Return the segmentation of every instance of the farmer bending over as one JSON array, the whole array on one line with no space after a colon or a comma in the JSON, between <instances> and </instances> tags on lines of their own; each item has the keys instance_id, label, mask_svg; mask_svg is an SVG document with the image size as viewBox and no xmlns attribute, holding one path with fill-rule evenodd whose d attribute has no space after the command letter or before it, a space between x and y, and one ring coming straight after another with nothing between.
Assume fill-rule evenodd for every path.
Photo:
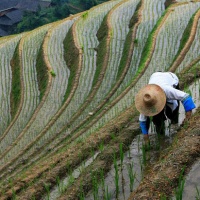
<instances>
[{"instance_id":1,"label":"farmer bending over","mask_svg":"<svg viewBox=\"0 0 200 200\"><path fill-rule=\"evenodd\" d=\"M186 114L186 118L184 119L184 123L189 120L192 114L192 110L196 107L190 95L180 90L179 89L179 80L177 76L173 73L169 72L155 72L150 76L149 84L142 88L138 93L135 98L135 104L137 109L140 113L139 119L140 125L141 130L144 136L145 144L149 144L149 140L148 131L150 124L150 116L153 116L152 120L156 128L156 132L159 134L164 134L165 130L164 121L168 118L170 119L172 124L177 124L178 122L179 101L181 101L184 107Z\"/></svg>"}]
</instances>

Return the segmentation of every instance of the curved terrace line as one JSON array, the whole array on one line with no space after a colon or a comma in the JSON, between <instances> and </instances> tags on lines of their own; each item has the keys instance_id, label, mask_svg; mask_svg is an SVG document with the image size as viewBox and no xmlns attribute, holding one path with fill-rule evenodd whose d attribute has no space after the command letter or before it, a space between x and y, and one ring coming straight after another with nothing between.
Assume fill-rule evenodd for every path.
<instances>
[{"instance_id":1,"label":"curved terrace line","mask_svg":"<svg viewBox=\"0 0 200 200\"><path fill-rule=\"evenodd\" d=\"M79 61L78 72L76 76L76 79L75 84L73 89L73 93L70 93L69 97L66 101L62 107L50 122L44 129L42 133L43 134L44 132L45 134L48 129L56 120L59 115L60 114L64 111L66 107L69 103L71 100L78 85L80 73L81 72L82 60L82 50L77 41L77 39L75 35L75 29L73 25L72 27L72 32L75 45L79 52ZM35 139L35 140L30 143L22 150L11 160L5 164L5 165L0 168L0 172L6 168L6 166L8 166L18 159L19 157L23 155L23 152L31 148L34 143L38 141L40 137L37 137L41 135L40 133ZM50 89L52 81L52 77L49 72L48 75L50 79L48 82L48 90L45 91L47 91L43 98L43 103L44 103ZM51 66L48 60L48 58L47 54L44 54L45 61L47 66L48 66L48 71L52 70L51 69ZM47 46L49 35L47 34L44 41L43 47L44 51L43 49L44 53L47 47ZM5 155L8 151L1 156L1 158ZM26 133L24 132L24 130L22 134ZM42 103L41 107L43 105ZM28 126L27 129L29 128ZM34 117L36 117L35 115ZM45 96L45 99L44 98Z\"/></svg>"},{"instance_id":2,"label":"curved terrace line","mask_svg":"<svg viewBox=\"0 0 200 200\"><path fill-rule=\"evenodd\" d=\"M18 49L19 61L21 62L19 63L20 69L20 88L21 86L20 102L18 110L14 118L11 122L9 126L6 129L0 138L0 142L1 142L10 130L18 118L19 115L22 109L23 104L24 100L24 87L23 76L23 72L22 68L23 66L22 55L22 51L23 47L24 39L28 34L25 35L25 36L21 38Z\"/></svg>"},{"instance_id":3,"label":"curved terrace line","mask_svg":"<svg viewBox=\"0 0 200 200\"><path fill-rule=\"evenodd\" d=\"M53 118L50 122L39 135L22 150L21 151L19 154L10 161L8 162L6 166L8 166L18 159L18 158L24 154L22 153L28 150L43 136L54 123L57 119L62 113L70 102L72 100L70 99L68 98L64 105L59 111ZM74 38L77 48L79 51L79 71L77 74L76 78L77 78L76 84L76 88L75 87L73 93L69 93L71 94L71 97L69 98L72 98L77 87L78 86L79 78L81 70L82 62L82 53L83 55L82 49L78 43L75 32L75 28L77 23L78 23L78 19L73 25L72 28L74 36L73 38ZM107 53L107 54L104 65L104 70L106 69L108 57L109 54ZM98 79L100 80L96 83L100 85L101 81L101 79ZM90 10L90 11L96 9L97 6L91 9ZM6 169L3 167L1 168L0 167L0 171L1 173L1 169ZM102 72L100 75L101 76L103 76ZM110 40L110 36L108 42L108 44ZM106 4L107 2L103 3ZM75 116L78 117L79 115ZM87 104L89 103L87 102L86 102ZM106 52L110 52L108 51L107 51ZM37 152L38 154L38 149ZM79 13L78 15L80 15ZM96 85L95 86L96 88ZM57 137L57 134L56 135Z\"/></svg>"},{"instance_id":4,"label":"curved terrace line","mask_svg":"<svg viewBox=\"0 0 200 200\"><path fill-rule=\"evenodd\" d=\"M181 63L183 60L185 56L189 50L195 38L196 33L197 31L198 21L200 18L200 9L199 9L196 14L194 18L193 24L191 30L189 38L187 42L177 58L172 65L169 70L169 71L174 72L175 72L177 68Z\"/></svg>"},{"instance_id":5,"label":"curved terrace line","mask_svg":"<svg viewBox=\"0 0 200 200\"><path fill-rule=\"evenodd\" d=\"M60 132L60 133L67 127L79 116L81 112L89 103L92 99L101 83L104 74L102 72L102 76L99 77L99 80L98 80L96 85L94 86L95 90L94 89L89 97L80 109L82 109L78 112L77 112L67 124ZM107 22L110 31L107 37L107 55L105 56L104 63L103 72L105 72L108 61L110 45L111 35L111 26L109 20L112 13L118 7L125 2L121 2L118 4L112 9L111 10L108 15ZM117 82L117 86L116 84L113 89L108 96L111 95L109 96L113 95L117 88L123 80L130 65L130 60L132 56L134 46L134 42L133 42L132 42L129 50L128 61L127 59L126 65L120 78ZM135 25L132 31L132 41L134 41L135 35L136 37L137 28L140 23L141 19L141 12L143 8L143 2L139 12L139 19L138 21ZM55 139L59 133L58 133L50 140L46 142L47 144ZM107 100L102 103L101 107L107 102L109 98L107 97L105 97L106 99ZM82 124L86 122L89 118L90 117L87 117ZM47 129L42 132L43 136L46 133ZM98 106L97 111L100 109ZM38 155L38 151L37 149L37 153ZM36 142L35 140L34 142ZM26 150L28 150L27 148Z\"/></svg>"},{"instance_id":6,"label":"curved terrace line","mask_svg":"<svg viewBox=\"0 0 200 200\"><path fill-rule=\"evenodd\" d=\"M9 150L13 148L13 146L17 144L17 143L20 139L25 133L25 132L30 126L36 117L38 111L40 110L44 103L50 90L51 85L52 81L52 77L49 72L48 75L48 83L47 88L43 97L40 103L34 112L31 118L26 126L13 143L0 155L0 159L1 159L6 155ZM0 138L0 142L3 139L10 130L18 118L23 106L24 98L24 91L23 74L23 70L20 70L21 88L22 93L21 94L22 97L21 98L19 109L15 117L10 125L4 133L2 138ZM23 62L21 57L22 55L23 48L23 44L25 39L30 36L33 31L31 31L24 37L20 43L19 49L20 53L20 59L21 65L19 66L23 66ZM43 57L46 64L47 70L50 71L51 69L51 67L47 60L47 57L44 53ZM48 38L48 34L44 37ZM44 42L43 47L44 49L45 44Z\"/></svg>"},{"instance_id":7,"label":"curved terrace line","mask_svg":"<svg viewBox=\"0 0 200 200\"><path fill-rule=\"evenodd\" d=\"M41 109L45 102L50 91L52 83L52 77L50 73L50 72L52 69L52 67L49 61L47 50L48 46L48 42L51 35L51 33L56 26L66 20L65 18L64 20L60 21L58 22L60 23L54 23L54 24L47 33L44 39L42 50L43 54L43 57L47 68L48 74L48 84L44 95L40 103L26 126L17 138L13 143L11 147L10 145L0 156L0 160L1 159L13 148L13 146L17 145L17 144L29 128L34 121L40 109ZM48 128L53 124L58 117L60 113L62 113L65 108L69 103L70 102L74 92L75 92L78 83L77 83L72 90L72 94L70 93L69 97L62 108L58 111L48 124L47 127ZM72 17L67 18L68 21L74 18L80 14L76 15L75 15ZM79 73L78 71L77 76L75 82L78 82L78 80L80 72ZM43 130L46 130L46 126L45 129ZM80 71L80 69L78 70Z\"/></svg>"},{"instance_id":8,"label":"curved terrace line","mask_svg":"<svg viewBox=\"0 0 200 200\"><path fill-rule=\"evenodd\" d=\"M146 61L143 65L142 70L140 73L141 74L136 74L134 81L112 102L105 108L104 108L102 112L97 116L85 127L80 131L77 132L76 135L73 136L71 140L70 138L69 144L71 142L78 137L88 130L89 126L90 127L96 122L110 109L125 95L126 95L133 86L135 86L139 79L141 78L145 71L147 69L152 57L156 44L156 37L158 34L161 28L166 20L170 14L172 11L173 13L173 8L175 5L177 6L181 4L175 4L170 7L169 7L164 16L161 20L160 24L159 25L156 29L151 36L152 44L150 52ZM73 129L72 132L77 130L78 129ZM59 147L57 149L61 147L59 145ZM181 6L183 4L182 2Z\"/></svg>"},{"instance_id":9,"label":"curved terrace line","mask_svg":"<svg viewBox=\"0 0 200 200\"><path fill-rule=\"evenodd\" d=\"M119 79L109 93L96 108L93 113L94 113L94 115L101 109L102 109L104 105L108 102L111 97L116 91L126 75L127 72L130 66L132 54L133 54L134 44L134 40L136 36L137 30L138 27L141 21L141 13L143 9L144 5L143 0L141 0L141 6L138 13L138 18L139 18L137 22L134 26L132 30L131 29L132 33L131 36L132 40L129 51L128 55L128 59L127 60L123 71L122 74ZM91 116L87 116L81 123L81 124L74 128L71 132L73 132L80 128L82 126L89 120L93 117ZM83 133L81 132L80 134L71 137L70 141L72 141L78 137ZM66 125L61 131L61 132L65 130L67 127Z\"/></svg>"}]
</instances>

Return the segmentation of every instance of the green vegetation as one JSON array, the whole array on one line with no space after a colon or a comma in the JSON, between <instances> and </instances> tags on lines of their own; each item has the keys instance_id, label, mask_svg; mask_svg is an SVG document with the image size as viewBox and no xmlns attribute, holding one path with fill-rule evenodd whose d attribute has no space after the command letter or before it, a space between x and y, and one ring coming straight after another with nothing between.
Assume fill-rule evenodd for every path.
<instances>
[{"instance_id":1,"label":"green vegetation","mask_svg":"<svg viewBox=\"0 0 200 200\"><path fill-rule=\"evenodd\" d=\"M123 71L126 66L126 65L130 66L130 59L131 59L129 54L132 41L133 37L132 39L133 30L135 25L138 21L139 19L138 12L141 6L141 1L140 1L137 6L133 16L132 17L130 21L129 26L130 29L125 41L124 46L124 47L121 60L119 66L116 80L119 80L120 76L122 75ZM138 42L137 38L136 40L135 38L134 41L135 47Z\"/></svg>"},{"instance_id":2,"label":"green vegetation","mask_svg":"<svg viewBox=\"0 0 200 200\"><path fill-rule=\"evenodd\" d=\"M65 102L65 101L69 95L73 86L75 82L75 79L79 64L79 51L76 46L73 39L72 27L67 34L65 38L63 43L64 45L64 57L67 65L70 70L70 75L68 81L68 85L64 98L63 102Z\"/></svg>"},{"instance_id":3,"label":"green vegetation","mask_svg":"<svg viewBox=\"0 0 200 200\"><path fill-rule=\"evenodd\" d=\"M19 49L19 43L16 47L13 57L11 61L12 77L11 94L10 93L11 109L11 115L12 119L13 119L17 112L17 110L19 107L20 102L21 98L21 81L20 74L21 70L20 66Z\"/></svg>"},{"instance_id":4,"label":"green vegetation","mask_svg":"<svg viewBox=\"0 0 200 200\"><path fill-rule=\"evenodd\" d=\"M41 46L37 57L36 64L37 77L39 92L40 90L40 101L44 95L45 92L48 84L48 73L47 66L45 64L43 55L42 46L41 44Z\"/></svg>"},{"instance_id":5,"label":"green vegetation","mask_svg":"<svg viewBox=\"0 0 200 200\"><path fill-rule=\"evenodd\" d=\"M95 86L98 80L100 73L101 73L104 66L107 65L107 56L108 52L107 37L109 33L108 32L107 20L107 16L106 15L97 33L97 37L99 41L99 44L97 50L97 64L96 69L92 86Z\"/></svg>"}]
</instances>

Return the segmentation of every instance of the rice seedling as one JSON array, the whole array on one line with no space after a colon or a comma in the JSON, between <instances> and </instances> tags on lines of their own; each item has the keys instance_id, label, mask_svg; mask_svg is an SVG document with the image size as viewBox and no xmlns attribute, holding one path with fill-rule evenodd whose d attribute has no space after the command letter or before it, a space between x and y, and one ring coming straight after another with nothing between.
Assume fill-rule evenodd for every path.
<instances>
[{"instance_id":1,"label":"rice seedling","mask_svg":"<svg viewBox=\"0 0 200 200\"><path fill-rule=\"evenodd\" d=\"M46 193L46 199L44 200L50 200L50 185L45 183L44 182L44 186Z\"/></svg>"},{"instance_id":2,"label":"rice seedling","mask_svg":"<svg viewBox=\"0 0 200 200\"><path fill-rule=\"evenodd\" d=\"M185 178L183 176L184 172L184 168L182 168L182 170L180 174L178 182L178 186L175 190L175 196L176 200L182 200L184 187L185 182Z\"/></svg>"},{"instance_id":3,"label":"rice seedling","mask_svg":"<svg viewBox=\"0 0 200 200\"><path fill-rule=\"evenodd\" d=\"M119 175L118 166L116 158L116 156L114 153L114 163L115 175L114 179L115 177L115 184L116 194L116 198L118 198L119 192Z\"/></svg>"},{"instance_id":4,"label":"rice seedling","mask_svg":"<svg viewBox=\"0 0 200 200\"><path fill-rule=\"evenodd\" d=\"M63 181L61 181L59 177L56 177L56 184L58 188L59 192L59 193L63 193L64 191L64 185Z\"/></svg>"},{"instance_id":5,"label":"rice seedling","mask_svg":"<svg viewBox=\"0 0 200 200\"><path fill-rule=\"evenodd\" d=\"M92 191L94 200L98 200L99 199L98 196L99 186L96 174L94 173L91 174L92 178Z\"/></svg>"},{"instance_id":6,"label":"rice seedling","mask_svg":"<svg viewBox=\"0 0 200 200\"><path fill-rule=\"evenodd\" d=\"M145 167L147 162L146 153L146 145L143 144L142 147L142 163Z\"/></svg>"},{"instance_id":7,"label":"rice seedling","mask_svg":"<svg viewBox=\"0 0 200 200\"><path fill-rule=\"evenodd\" d=\"M134 191L133 190L133 188L135 180L136 174L134 172L134 167L133 162L129 164L128 163L127 167L129 178L130 183L129 188L130 186L130 192Z\"/></svg>"},{"instance_id":8,"label":"rice seedling","mask_svg":"<svg viewBox=\"0 0 200 200\"><path fill-rule=\"evenodd\" d=\"M17 200L16 193L14 189L12 189L12 200Z\"/></svg>"},{"instance_id":9,"label":"rice seedling","mask_svg":"<svg viewBox=\"0 0 200 200\"><path fill-rule=\"evenodd\" d=\"M111 200L111 193L109 193L109 189L107 185L106 190L106 192L104 196L104 199L107 200Z\"/></svg>"},{"instance_id":10,"label":"rice seedling","mask_svg":"<svg viewBox=\"0 0 200 200\"><path fill-rule=\"evenodd\" d=\"M102 141L99 146L99 149L101 153L102 153L102 152L104 149L104 143Z\"/></svg>"},{"instance_id":11,"label":"rice seedling","mask_svg":"<svg viewBox=\"0 0 200 200\"><path fill-rule=\"evenodd\" d=\"M54 78L56 75L55 71L53 70L51 70L50 73Z\"/></svg>"},{"instance_id":12,"label":"rice seedling","mask_svg":"<svg viewBox=\"0 0 200 200\"><path fill-rule=\"evenodd\" d=\"M124 144L120 143L120 157L121 169L122 172L123 166L124 154L123 149L123 145Z\"/></svg>"}]
</instances>

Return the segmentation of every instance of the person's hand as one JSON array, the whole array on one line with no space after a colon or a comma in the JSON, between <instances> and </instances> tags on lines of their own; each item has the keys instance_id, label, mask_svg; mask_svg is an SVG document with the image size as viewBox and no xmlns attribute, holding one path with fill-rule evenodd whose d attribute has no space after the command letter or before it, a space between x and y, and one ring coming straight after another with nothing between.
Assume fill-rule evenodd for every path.
<instances>
[{"instance_id":1,"label":"person's hand","mask_svg":"<svg viewBox=\"0 0 200 200\"><path fill-rule=\"evenodd\" d=\"M189 120L190 119L192 115L192 111L189 111L185 113L186 118L185 119Z\"/></svg>"},{"instance_id":2,"label":"person's hand","mask_svg":"<svg viewBox=\"0 0 200 200\"><path fill-rule=\"evenodd\" d=\"M146 149L144 150L149 150L150 148L150 142L149 135L147 134L145 134L143 138L144 140L144 142L143 147Z\"/></svg>"},{"instance_id":3,"label":"person's hand","mask_svg":"<svg viewBox=\"0 0 200 200\"><path fill-rule=\"evenodd\" d=\"M182 127L188 124L189 121L192 115L192 111L189 111L185 113L185 118L182 123L181 125Z\"/></svg>"}]
</instances>

